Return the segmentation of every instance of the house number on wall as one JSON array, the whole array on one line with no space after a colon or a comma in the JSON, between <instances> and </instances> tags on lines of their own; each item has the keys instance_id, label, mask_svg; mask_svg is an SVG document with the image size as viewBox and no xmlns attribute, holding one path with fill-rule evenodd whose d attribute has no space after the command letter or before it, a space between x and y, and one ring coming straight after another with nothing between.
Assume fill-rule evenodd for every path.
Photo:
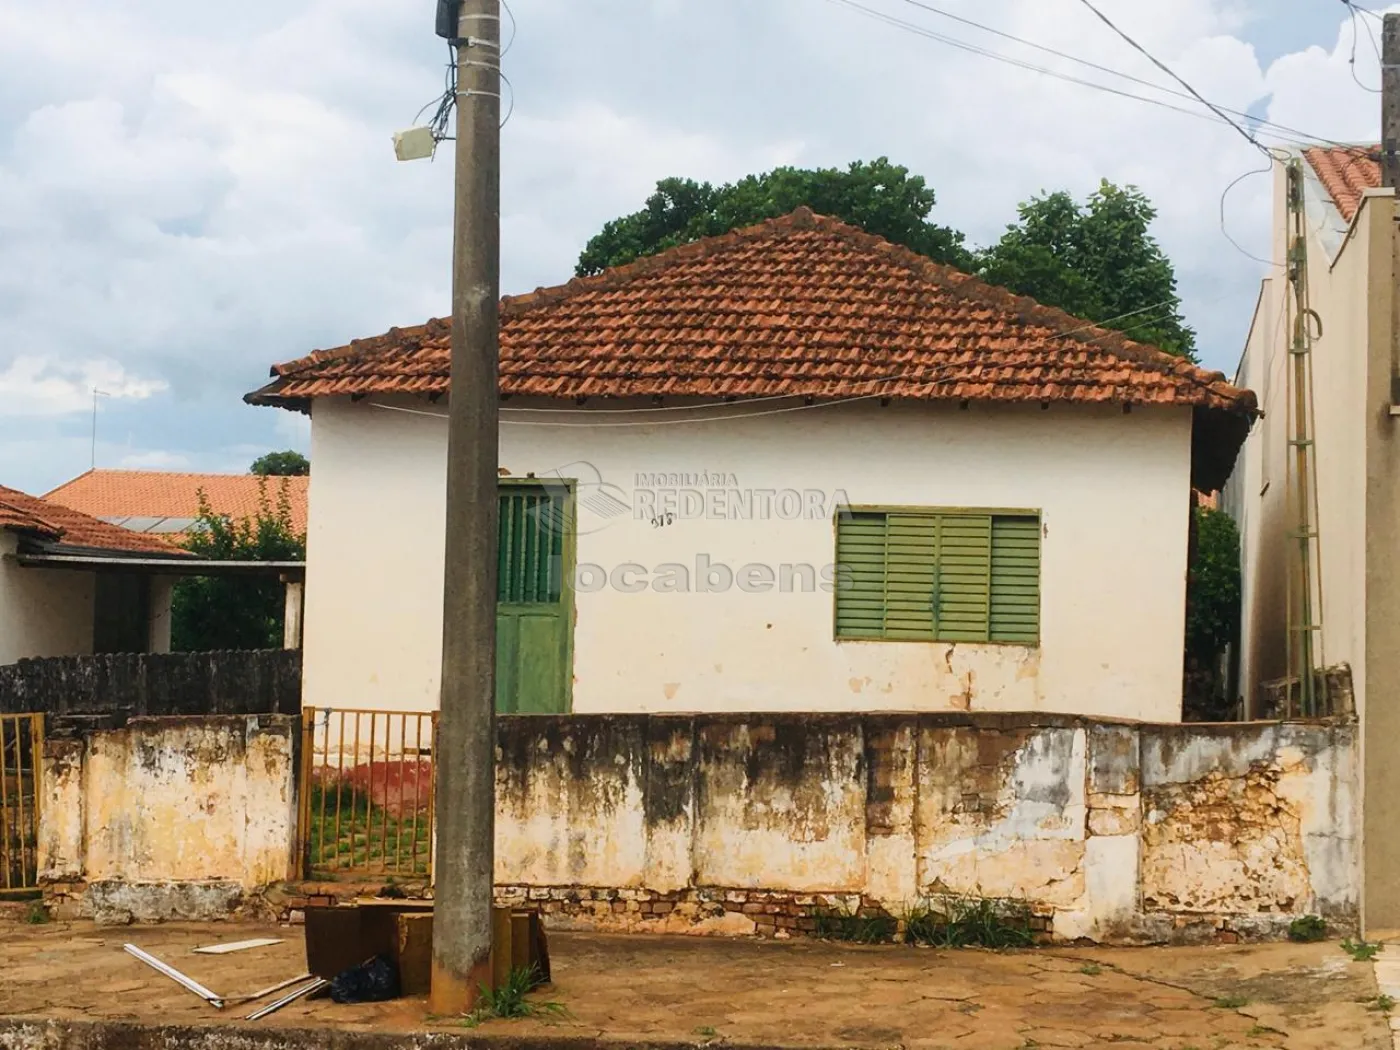
<instances>
[{"instance_id":1,"label":"house number on wall","mask_svg":"<svg viewBox=\"0 0 1400 1050\"><path fill-rule=\"evenodd\" d=\"M675 520L675 514L669 511L658 514L650 519L652 525L657 528L664 527L673 524Z\"/></svg>"}]
</instances>

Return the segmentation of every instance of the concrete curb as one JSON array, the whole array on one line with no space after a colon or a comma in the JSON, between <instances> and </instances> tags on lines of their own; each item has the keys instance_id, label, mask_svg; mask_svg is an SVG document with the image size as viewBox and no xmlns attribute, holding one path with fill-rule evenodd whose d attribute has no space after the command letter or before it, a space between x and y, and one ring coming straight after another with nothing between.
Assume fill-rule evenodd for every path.
<instances>
[{"instance_id":1,"label":"concrete curb","mask_svg":"<svg viewBox=\"0 0 1400 1050\"><path fill-rule=\"evenodd\" d=\"M631 1039L609 1039L591 1035L565 1036L480 1034L470 1031L369 1032L324 1028L270 1028L253 1024L165 1025L118 1021L75 1021L38 1018L0 1017L0 1050L619 1050L695 1050L704 1042L650 1041ZM780 1050L773 1045L725 1043L725 1050ZM823 1050L806 1045L802 1050Z\"/></svg>"}]
</instances>

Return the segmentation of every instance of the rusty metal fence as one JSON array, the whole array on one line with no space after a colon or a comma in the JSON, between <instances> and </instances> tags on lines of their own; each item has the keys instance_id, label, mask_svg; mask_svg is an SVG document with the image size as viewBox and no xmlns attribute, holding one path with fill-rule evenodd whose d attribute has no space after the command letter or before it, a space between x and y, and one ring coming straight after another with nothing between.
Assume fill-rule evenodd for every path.
<instances>
[{"instance_id":1,"label":"rusty metal fence","mask_svg":"<svg viewBox=\"0 0 1400 1050\"><path fill-rule=\"evenodd\" d=\"M392 876L417 881L431 876L433 846L435 769L433 754L437 712L401 712L347 709L304 708L299 795L299 850L305 878Z\"/></svg>"},{"instance_id":2,"label":"rusty metal fence","mask_svg":"<svg viewBox=\"0 0 1400 1050\"><path fill-rule=\"evenodd\" d=\"M0 715L0 892L31 890L37 887L38 859L38 837L40 802L39 773L43 750L44 715L36 713Z\"/></svg>"}]
</instances>

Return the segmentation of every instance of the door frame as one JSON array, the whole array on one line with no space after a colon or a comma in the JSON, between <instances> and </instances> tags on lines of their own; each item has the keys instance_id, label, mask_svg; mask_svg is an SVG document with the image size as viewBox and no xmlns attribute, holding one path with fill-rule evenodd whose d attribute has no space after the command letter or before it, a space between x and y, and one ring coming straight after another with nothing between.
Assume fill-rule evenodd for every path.
<instances>
[{"instance_id":1,"label":"door frame","mask_svg":"<svg viewBox=\"0 0 1400 1050\"><path fill-rule=\"evenodd\" d=\"M511 488L563 487L565 491L564 509L565 527L560 602L564 605L566 633L563 668L563 714L571 714L573 710L574 656L574 641L577 613L574 578L577 558L577 479L527 477L498 477L498 499L501 490Z\"/></svg>"}]
</instances>

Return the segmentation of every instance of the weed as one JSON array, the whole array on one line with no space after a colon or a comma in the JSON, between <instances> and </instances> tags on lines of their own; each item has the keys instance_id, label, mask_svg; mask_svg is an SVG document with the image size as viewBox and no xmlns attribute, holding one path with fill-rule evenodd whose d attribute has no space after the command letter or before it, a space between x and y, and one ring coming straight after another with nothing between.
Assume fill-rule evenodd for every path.
<instances>
[{"instance_id":1,"label":"weed","mask_svg":"<svg viewBox=\"0 0 1400 1050\"><path fill-rule=\"evenodd\" d=\"M1327 925L1324 919L1316 915L1307 915L1293 920L1289 925L1288 934L1289 940L1296 942L1307 943L1320 941L1325 939L1327 935Z\"/></svg>"},{"instance_id":2,"label":"weed","mask_svg":"<svg viewBox=\"0 0 1400 1050\"><path fill-rule=\"evenodd\" d=\"M1249 998L1241 996L1223 996L1215 999L1212 1005L1216 1008L1225 1009L1237 1009L1245 1006L1249 1004Z\"/></svg>"},{"instance_id":3,"label":"weed","mask_svg":"<svg viewBox=\"0 0 1400 1050\"><path fill-rule=\"evenodd\" d=\"M41 900L31 901L23 914L23 921L27 924L36 925L49 923L52 918Z\"/></svg>"},{"instance_id":4,"label":"weed","mask_svg":"<svg viewBox=\"0 0 1400 1050\"><path fill-rule=\"evenodd\" d=\"M905 938L907 942L945 948L976 946L996 949L1032 947L1035 942L1035 934L1031 927L1031 913L1028 903L1019 900L946 893L928 898L914 906L907 915Z\"/></svg>"},{"instance_id":5,"label":"weed","mask_svg":"<svg viewBox=\"0 0 1400 1050\"><path fill-rule=\"evenodd\" d=\"M712 1026L697 1026L693 1031L694 1034L706 1038L714 1038L717 1034L717 1030Z\"/></svg>"},{"instance_id":6,"label":"weed","mask_svg":"<svg viewBox=\"0 0 1400 1050\"><path fill-rule=\"evenodd\" d=\"M1349 938L1341 942L1341 948L1355 961L1364 962L1373 960L1382 948L1382 944L1368 942L1364 940L1354 941Z\"/></svg>"},{"instance_id":7,"label":"weed","mask_svg":"<svg viewBox=\"0 0 1400 1050\"><path fill-rule=\"evenodd\" d=\"M515 1019L547 1015L559 1015L565 1012L563 1005L556 1002L537 1002L525 997L542 983L538 969L533 965L529 967L518 967L511 970L506 980L500 987L492 989L482 984L476 1009L468 1017L466 1023L470 1028L490 1018Z\"/></svg>"},{"instance_id":8,"label":"weed","mask_svg":"<svg viewBox=\"0 0 1400 1050\"><path fill-rule=\"evenodd\" d=\"M1387 994L1381 993L1372 999L1368 1008L1372 1010L1389 1013L1394 1007L1397 1000Z\"/></svg>"},{"instance_id":9,"label":"weed","mask_svg":"<svg viewBox=\"0 0 1400 1050\"><path fill-rule=\"evenodd\" d=\"M820 939L866 944L887 943L894 939L897 926L896 920L886 913L864 914L858 909L845 910L819 909L812 914L815 923L814 934Z\"/></svg>"},{"instance_id":10,"label":"weed","mask_svg":"<svg viewBox=\"0 0 1400 1050\"><path fill-rule=\"evenodd\" d=\"M1277 1029L1255 1023L1246 1033L1247 1037L1260 1037L1272 1034L1280 1034Z\"/></svg>"},{"instance_id":11,"label":"weed","mask_svg":"<svg viewBox=\"0 0 1400 1050\"><path fill-rule=\"evenodd\" d=\"M1090 962L1081 966L1079 972L1082 974L1090 976L1096 976L1100 975L1102 971L1102 967L1098 964Z\"/></svg>"}]
</instances>

